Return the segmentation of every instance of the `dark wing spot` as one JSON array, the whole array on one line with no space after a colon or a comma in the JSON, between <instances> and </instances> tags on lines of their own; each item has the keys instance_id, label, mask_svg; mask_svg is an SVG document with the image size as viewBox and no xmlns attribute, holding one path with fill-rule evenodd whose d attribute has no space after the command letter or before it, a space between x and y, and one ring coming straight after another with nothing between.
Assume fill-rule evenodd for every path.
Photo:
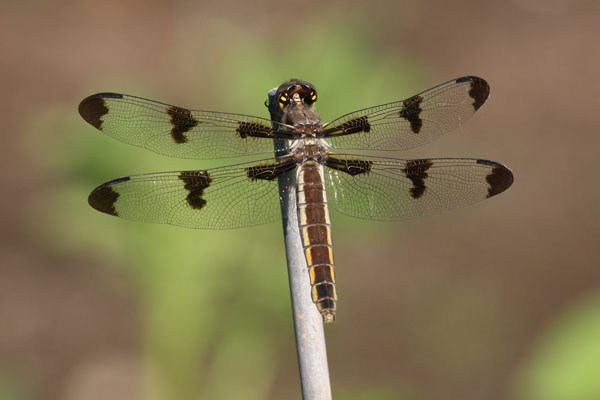
<instances>
[{"instance_id":1,"label":"dark wing spot","mask_svg":"<svg viewBox=\"0 0 600 400\"><path fill-rule=\"evenodd\" d=\"M172 106L167 109L167 113L171 118L172 129L171 130L171 135L173 139L176 143L181 144L187 142L187 138L184 134L193 128L198 125L199 121L192 116L191 111L187 109L174 106Z\"/></svg>"},{"instance_id":2,"label":"dark wing spot","mask_svg":"<svg viewBox=\"0 0 600 400\"><path fill-rule=\"evenodd\" d=\"M247 176L251 180L269 180L269 181L273 180L278 176L275 174L276 170L274 163L270 165L261 165L253 166L245 168Z\"/></svg>"},{"instance_id":3,"label":"dark wing spot","mask_svg":"<svg viewBox=\"0 0 600 400\"><path fill-rule=\"evenodd\" d=\"M423 100L423 97L416 95L412 97L403 101L403 109L399 112L399 116L403 118L409 122L413 133L418 134L422 128L423 122L420 116L421 112L423 111L420 106Z\"/></svg>"},{"instance_id":4,"label":"dark wing spot","mask_svg":"<svg viewBox=\"0 0 600 400\"><path fill-rule=\"evenodd\" d=\"M114 93L100 93L98 94L92 95L84 99L79 105L78 110L83 119L99 130L102 130L102 124L103 122L101 118L109 111L106 105L104 98L122 98L122 95Z\"/></svg>"},{"instance_id":5,"label":"dark wing spot","mask_svg":"<svg viewBox=\"0 0 600 400\"><path fill-rule=\"evenodd\" d=\"M485 160L477 160L477 163L494 167L493 168L486 178L489 185L488 193L487 198L491 197L501 193L511 186L514 181L514 177L512 173L508 168L501 164L497 163L493 161Z\"/></svg>"},{"instance_id":6,"label":"dark wing spot","mask_svg":"<svg viewBox=\"0 0 600 400\"><path fill-rule=\"evenodd\" d=\"M370 132L371 128L367 115L361 117L355 118L340 124L339 125L322 130L318 130L316 136L319 137L329 137L345 135L357 133L362 132Z\"/></svg>"},{"instance_id":7,"label":"dark wing spot","mask_svg":"<svg viewBox=\"0 0 600 400\"><path fill-rule=\"evenodd\" d=\"M346 122L338 126L338 129L340 129L346 134L351 134L361 132L370 132L370 125L368 121L368 116L361 116L363 117L356 118Z\"/></svg>"},{"instance_id":8,"label":"dark wing spot","mask_svg":"<svg viewBox=\"0 0 600 400\"><path fill-rule=\"evenodd\" d=\"M130 180L129 176L128 177L120 178L104 183L92 191L88 198L88 203L95 209L101 212L118 217L118 213L115 208L115 203L119 197L119 193L115 191L112 185L116 183L124 182Z\"/></svg>"},{"instance_id":9,"label":"dark wing spot","mask_svg":"<svg viewBox=\"0 0 600 400\"><path fill-rule=\"evenodd\" d=\"M181 172L179 179L185 183L184 187L188 192L186 199L187 203L194 209L200 209L204 207L206 203L206 200L202 198L204 189L210 186L212 180L207 171L201 170L196 171L185 171Z\"/></svg>"},{"instance_id":10,"label":"dark wing spot","mask_svg":"<svg viewBox=\"0 0 600 400\"><path fill-rule=\"evenodd\" d=\"M469 95L473 100L472 106L476 112L485 102L489 96L490 92L490 88L488 83L483 79L478 77L472 76L466 76L456 80L456 83L471 82L470 90L469 91Z\"/></svg>"},{"instance_id":11,"label":"dark wing spot","mask_svg":"<svg viewBox=\"0 0 600 400\"><path fill-rule=\"evenodd\" d=\"M259 123L251 122L247 122L239 121L236 131L240 136L241 138L254 137L262 137L266 138L273 137L273 131L271 127Z\"/></svg>"},{"instance_id":12,"label":"dark wing spot","mask_svg":"<svg viewBox=\"0 0 600 400\"><path fill-rule=\"evenodd\" d=\"M261 164L245 168L246 173L249 179L253 181L256 180L266 180L271 181L277 178L294 167L295 165L294 161L286 161L279 163L265 164Z\"/></svg>"},{"instance_id":13,"label":"dark wing spot","mask_svg":"<svg viewBox=\"0 0 600 400\"><path fill-rule=\"evenodd\" d=\"M428 176L427 171L433 164L431 160L423 159L418 159L416 160L409 160L406 165L406 167L403 171L408 179L412 181L413 187L410 188L410 193L413 198L416 199L420 198L424 193L426 189L425 180Z\"/></svg>"},{"instance_id":14,"label":"dark wing spot","mask_svg":"<svg viewBox=\"0 0 600 400\"><path fill-rule=\"evenodd\" d=\"M353 159L340 159L330 156L329 156L326 161L325 165L333 169L345 172L353 176L360 174L367 173L371 171L373 162L369 160Z\"/></svg>"}]
</instances>

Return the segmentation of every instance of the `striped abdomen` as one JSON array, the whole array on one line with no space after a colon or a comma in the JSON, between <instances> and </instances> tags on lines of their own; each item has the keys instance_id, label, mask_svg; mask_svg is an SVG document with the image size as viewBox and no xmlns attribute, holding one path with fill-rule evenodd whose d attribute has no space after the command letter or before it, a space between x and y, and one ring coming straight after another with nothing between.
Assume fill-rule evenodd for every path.
<instances>
[{"instance_id":1,"label":"striped abdomen","mask_svg":"<svg viewBox=\"0 0 600 400\"><path fill-rule=\"evenodd\" d=\"M299 227L311 282L312 294L312 299L326 322L331 322L335 319L336 302L337 298L335 287L333 252L330 221L324 183L322 166L313 161L308 161L300 166L298 173L298 186L297 199Z\"/></svg>"}]
</instances>

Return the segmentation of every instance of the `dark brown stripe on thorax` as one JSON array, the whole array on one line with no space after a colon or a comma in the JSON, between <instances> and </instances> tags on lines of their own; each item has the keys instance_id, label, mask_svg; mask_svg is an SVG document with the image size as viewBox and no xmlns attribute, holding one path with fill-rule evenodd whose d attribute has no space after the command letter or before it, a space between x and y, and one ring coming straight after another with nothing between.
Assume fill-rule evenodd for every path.
<instances>
[{"instance_id":1,"label":"dark brown stripe on thorax","mask_svg":"<svg viewBox=\"0 0 600 400\"><path fill-rule=\"evenodd\" d=\"M312 291L312 299L326 322L331 322L335 319L336 302L337 298L335 286L333 251L330 222L322 168L315 162L308 162L300 166L298 174L298 187L297 200L300 234L302 238L303 246L311 281Z\"/></svg>"}]
</instances>

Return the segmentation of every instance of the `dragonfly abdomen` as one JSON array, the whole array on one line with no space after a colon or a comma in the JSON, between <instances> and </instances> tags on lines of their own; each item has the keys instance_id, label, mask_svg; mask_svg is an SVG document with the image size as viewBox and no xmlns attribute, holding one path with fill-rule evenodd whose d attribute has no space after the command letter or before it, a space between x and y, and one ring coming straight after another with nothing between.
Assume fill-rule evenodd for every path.
<instances>
[{"instance_id":1,"label":"dragonfly abdomen","mask_svg":"<svg viewBox=\"0 0 600 400\"><path fill-rule=\"evenodd\" d=\"M312 288L311 292L313 301L322 315L325 322L332 322L335 318L337 296L335 286L333 251L330 220L323 176L323 167L313 161L308 161L300 166L297 179L298 185L297 199L299 226L301 236Z\"/></svg>"}]
</instances>

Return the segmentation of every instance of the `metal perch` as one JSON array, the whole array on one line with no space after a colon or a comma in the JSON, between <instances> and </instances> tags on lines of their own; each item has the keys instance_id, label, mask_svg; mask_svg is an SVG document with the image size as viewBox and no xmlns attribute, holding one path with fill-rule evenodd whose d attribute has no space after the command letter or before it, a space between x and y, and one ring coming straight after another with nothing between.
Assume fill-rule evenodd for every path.
<instances>
[{"instance_id":1,"label":"metal perch","mask_svg":"<svg viewBox=\"0 0 600 400\"><path fill-rule=\"evenodd\" d=\"M311 288L309 276L299 231L296 201L296 178L294 170L278 178L282 214L283 228L286 251L296 342L303 400L313 399L326 400L332 398L330 385L325 338L322 318L311 298ZM279 110L275 98L276 87L269 92L269 108L272 120L278 121ZM282 143L282 139L276 139L275 144L276 157L281 156Z\"/></svg>"}]
</instances>

